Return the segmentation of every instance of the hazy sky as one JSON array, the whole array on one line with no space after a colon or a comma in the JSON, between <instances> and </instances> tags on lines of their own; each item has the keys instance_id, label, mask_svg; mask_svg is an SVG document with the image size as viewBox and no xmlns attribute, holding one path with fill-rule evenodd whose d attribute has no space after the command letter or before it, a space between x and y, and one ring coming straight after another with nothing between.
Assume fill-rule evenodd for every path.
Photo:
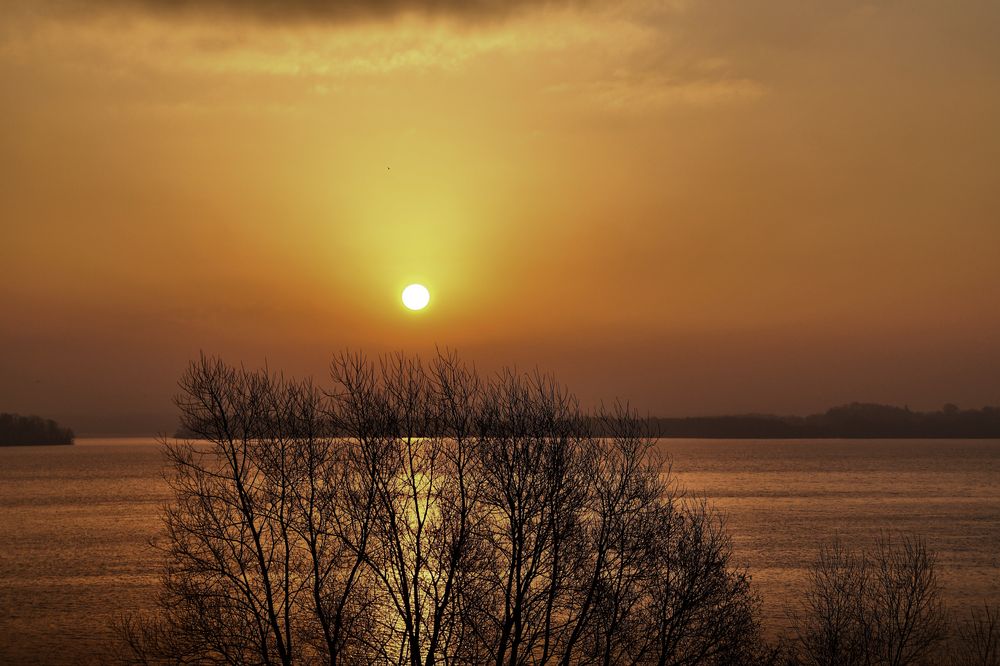
<instances>
[{"instance_id":1,"label":"hazy sky","mask_svg":"<svg viewBox=\"0 0 1000 666\"><path fill-rule=\"evenodd\" d=\"M1000 8L996 0L549 2L428 0L330 1L7 0L0 14L0 410L50 415L81 431L149 432L175 425L170 397L186 361L204 350L230 360L323 376L331 353L349 347L374 352L452 346L487 370L503 362L552 370L587 402L625 396L641 409L665 415L755 411L805 413L855 399L931 408L950 400L966 407L1000 403ZM413 280L431 288L432 307L416 315L401 308L398 292Z\"/></svg>"}]
</instances>

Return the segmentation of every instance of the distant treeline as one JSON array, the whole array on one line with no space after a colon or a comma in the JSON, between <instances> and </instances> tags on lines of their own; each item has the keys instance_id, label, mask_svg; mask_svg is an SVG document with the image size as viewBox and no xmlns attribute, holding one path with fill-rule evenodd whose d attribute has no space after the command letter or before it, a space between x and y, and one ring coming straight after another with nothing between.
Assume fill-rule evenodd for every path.
<instances>
[{"instance_id":1,"label":"distant treeline","mask_svg":"<svg viewBox=\"0 0 1000 666\"><path fill-rule=\"evenodd\" d=\"M25 416L7 413L0 413L0 446L39 445L68 445L73 443L74 434L72 430L59 426L55 421L37 416Z\"/></svg>"},{"instance_id":2,"label":"distant treeline","mask_svg":"<svg viewBox=\"0 0 1000 666\"><path fill-rule=\"evenodd\" d=\"M825 413L804 416L746 415L649 419L651 429L661 437L721 438L1000 438L1000 407L963 410L950 404L935 412L915 412L908 408L866 403L852 403L828 409Z\"/></svg>"},{"instance_id":3,"label":"distant treeline","mask_svg":"<svg viewBox=\"0 0 1000 666\"><path fill-rule=\"evenodd\" d=\"M666 438L758 438L762 439L873 438L1000 438L1000 407L964 410L947 403L941 410L933 412L915 412L906 407L857 402L832 408L823 413L806 416L784 416L760 414L695 417L648 417L641 421L651 435ZM580 422L594 434L604 434L614 426L595 418L584 418ZM343 429L325 420L324 434L343 435ZM180 427L174 435L178 438L197 438L201 436Z\"/></svg>"}]
</instances>

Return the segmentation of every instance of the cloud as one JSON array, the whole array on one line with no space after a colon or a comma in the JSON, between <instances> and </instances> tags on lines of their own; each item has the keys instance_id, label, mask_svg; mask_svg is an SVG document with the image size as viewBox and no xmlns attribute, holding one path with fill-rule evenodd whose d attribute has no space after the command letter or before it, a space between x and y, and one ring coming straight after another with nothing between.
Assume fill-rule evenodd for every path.
<instances>
[{"instance_id":1,"label":"cloud","mask_svg":"<svg viewBox=\"0 0 1000 666\"><path fill-rule=\"evenodd\" d=\"M63 0L55 6L73 13L88 14L112 11L129 10L166 15L185 16L221 15L246 18L266 23L320 22L333 23L367 20L387 20L403 15L442 17L471 22L500 19L523 10L584 4L586 0L108 0L98 3L91 0Z\"/></svg>"}]
</instances>

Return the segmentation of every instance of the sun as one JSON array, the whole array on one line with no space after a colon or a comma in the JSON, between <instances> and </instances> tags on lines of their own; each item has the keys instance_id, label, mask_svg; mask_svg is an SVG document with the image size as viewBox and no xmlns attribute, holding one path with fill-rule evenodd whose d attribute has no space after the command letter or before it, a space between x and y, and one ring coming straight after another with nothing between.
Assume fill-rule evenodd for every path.
<instances>
[{"instance_id":1,"label":"sun","mask_svg":"<svg viewBox=\"0 0 1000 666\"><path fill-rule=\"evenodd\" d=\"M409 310L420 310L424 308L428 305L430 298L430 293L426 287L420 284L410 284L402 291L402 302Z\"/></svg>"}]
</instances>

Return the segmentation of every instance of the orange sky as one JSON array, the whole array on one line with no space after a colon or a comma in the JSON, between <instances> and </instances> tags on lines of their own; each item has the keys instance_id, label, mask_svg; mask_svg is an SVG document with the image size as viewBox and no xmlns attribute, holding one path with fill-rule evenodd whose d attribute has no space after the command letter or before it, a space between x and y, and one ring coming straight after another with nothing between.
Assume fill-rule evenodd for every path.
<instances>
[{"instance_id":1,"label":"orange sky","mask_svg":"<svg viewBox=\"0 0 1000 666\"><path fill-rule=\"evenodd\" d=\"M145 432L174 427L170 397L185 362L202 350L247 363L323 375L331 351L455 348L487 369L504 362L552 370L587 402L623 396L644 410L667 415L754 411L804 413L855 399L931 408L950 400L966 407L1000 403L1000 45L996 1L766 2L674 0L610 3L395 0L357 2L209 0L198 10L166 0L113 0L98 11L82 0L13 0L0 14L0 410L45 414L83 431ZM413 280L429 285L433 301L427 312L409 313L399 305L399 290Z\"/></svg>"}]
</instances>

